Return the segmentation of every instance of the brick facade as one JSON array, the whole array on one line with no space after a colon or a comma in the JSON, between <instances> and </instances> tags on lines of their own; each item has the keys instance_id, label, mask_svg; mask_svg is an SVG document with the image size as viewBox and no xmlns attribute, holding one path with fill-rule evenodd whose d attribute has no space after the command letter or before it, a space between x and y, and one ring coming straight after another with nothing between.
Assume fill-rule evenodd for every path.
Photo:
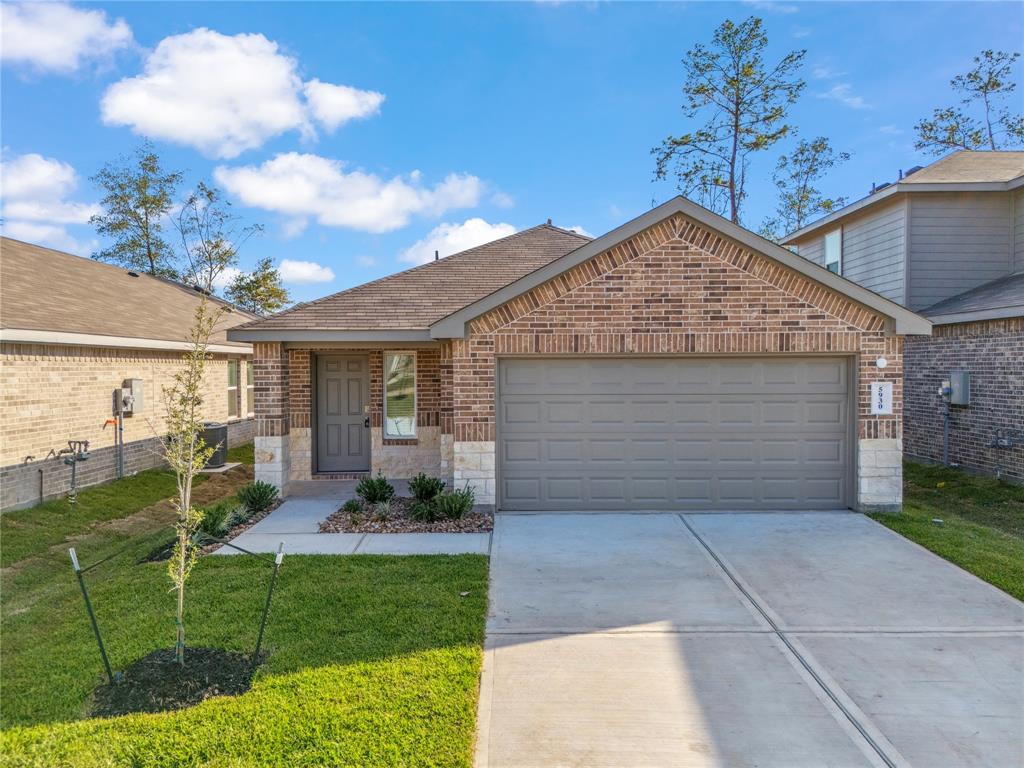
<instances>
[{"instance_id":1,"label":"brick facade","mask_svg":"<svg viewBox=\"0 0 1024 768\"><path fill-rule=\"evenodd\" d=\"M1007 319L936 326L931 337L910 337L906 345L905 410L907 417L905 449L909 456L941 461L943 454L943 416L945 407L938 393L941 382L955 369L971 372L971 405L950 407L950 461L971 470L1024 481L1024 445L1007 450L989 447L997 429L1024 430L1024 318Z\"/></svg>"},{"instance_id":2,"label":"brick facade","mask_svg":"<svg viewBox=\"0 0 1024 768\"><path fill-rule=\"evenodd\" d=\"M494 503L495 472L479 469L481 452L492 451L495 438L495 386L498 357L533 355L585 355L850 354L858 357L858 435L863 461L874 466L869 478L859 477L858 497L861 508L893 509L901 503L899 455L901 448L902 338L887 333L884 318L830 290L677 214L473 321L467 339L453 342L453 369L455 482L469 481L483 502ZM894 385L894 413L888 417L870 415L870 382L887 380ZM880 355L888 359L887 367L879 370L874 363Z\"/></svg>"},{"instance_id":3,"label":"brick facade","mask_svg":"<svg viewBox=\"0 0 1024 768\"><path fill-rule=\"evenodd\" d=\"M455 485L472 485L481 504L495 503L495 388L498 360L504 356L553 355L847 355L857 361L858 506L863 509L897 509L901 503L902 375L903 338L892 334L885 317L777 263L677 214L470 322L467 336L422 351L417 374L421 430L437 424L441 440L430 451L430 467L449 468ZM311 413L307 384L293 379L301 369L308 380L310 365L297 362L311 351L292 351L291 412ZM894 390L893 415L870 415L870 382L891 381ZM381 406L380 375L371 373L371 402L375 434L379 431ZM380 350L371 351L371 372L380 365ZM878 369L875 361L884 355L889 365ZM375 444L374 470L391 466L377 461ZM401 469L407 477L415 467L407 463ZM257 381L262 357L257 344ZM272 373L272 377L289 376L286 371Z\"/></svg>"},{"instance_id":4,"label":"brick facade","mask_svg":"<svg viewBox=\"0 0 1024 768\"><path fill-rule=\"evenodd\" d=\"M67 447L68 440L89 440L91 457L75 469L80 487L116 478L116 427L107 421L113 419L113 390L120 387L124 379L137 378L144 382L143 411L124 418L124 470L127 474L162 464L157 436L165 433L162 392L180 368L182 353L173 351L11 343L0 344L0 404L0 510L21 507L40 502L40 477L43 500L66 493L70 480L70 469L50 453ZM239 388L228 392L228 355L215 354L208 362L203 391L204 419L229 422L229 395L235 398L236 413L245 414L245 356L234 356L240 363ZM230 420L229 445L252 440L252 418Z\"/></svg>"}]
</instances>

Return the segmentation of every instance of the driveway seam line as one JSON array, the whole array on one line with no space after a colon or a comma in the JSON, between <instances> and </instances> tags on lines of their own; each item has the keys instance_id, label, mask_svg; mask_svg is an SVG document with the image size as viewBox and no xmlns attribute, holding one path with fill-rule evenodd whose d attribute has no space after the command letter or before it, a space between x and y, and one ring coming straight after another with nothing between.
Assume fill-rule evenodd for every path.
<instances>
[{"instance_id":1,"label":"driveway seam line","mask_svg":"<svg viewBox=\"0 0 1024 768\"><path fill-rule=\"evenodd\" d=\"M758 601L754 600L748 591L710 546L686 519L683 514L679 514L679 518L698 542L715 561L736 587L751 603L771 627L774 633L789 650L804 669L819 686L887 766L891 768L898 768L897 763L893 761L869 733L862 723L856 718L793 644L779 628Z\"/></svg>"}]
</instances>

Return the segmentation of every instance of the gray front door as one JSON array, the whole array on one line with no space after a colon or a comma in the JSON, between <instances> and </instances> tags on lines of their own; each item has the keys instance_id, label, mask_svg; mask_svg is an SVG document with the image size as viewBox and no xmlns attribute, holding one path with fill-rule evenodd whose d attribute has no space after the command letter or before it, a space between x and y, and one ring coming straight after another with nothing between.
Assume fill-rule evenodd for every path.
<instances>
[{"instance_id":1,"label":"gray front door","mask_svg":"<svg viewBox=\"0 0 1024 768\"><path fill-rule=\"evenodd\" d=\"M369 413L369 362L365 356L317 355L317 397L316 420L317 448L317 471L324 472L368 471L370 467L370 430L368 425Z\"/></svg>"},{"instance_id":2,"label":"gray front door","mask_svg":"<svg viewBox=\"0 0 1024 768\"><path fill-rule=\"evenodd\" d=\"M499 503L504 510L561 511L715 509L833 509L847 506L849 497L850 399L846 358L778 358L511 359L500 362L498 415Z\"/></svg>"}]
</instances>

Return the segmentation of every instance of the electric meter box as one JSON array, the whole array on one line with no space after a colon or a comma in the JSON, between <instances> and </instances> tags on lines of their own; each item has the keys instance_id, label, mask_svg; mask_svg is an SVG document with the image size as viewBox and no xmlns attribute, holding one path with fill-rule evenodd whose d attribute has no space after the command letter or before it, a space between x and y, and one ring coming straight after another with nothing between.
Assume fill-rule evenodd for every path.
<instances>
[{"instance_id":1,"label":"electric meter box","mask_svg":"<svg viewBox=\"0 0 1024 768\"><path fill-rule=\"evenodd\" d=\"M142 379L125 379L122 385L122 397L123 407L122 412L125 414L137 414L143 411L144 405L144 388Z\"/></svg>"},{"instance_id":2,"label":"electric meter box","mask_svg":"<svg viewBox=\"0 0 1024 768\"><path fill-rule=\"evenodd\" d=\"M950 404L955 405L963 405L965 406L970 404L970 373L967 371L952 371L949 376L950 386Z\"/></svg>"}]
</instances>

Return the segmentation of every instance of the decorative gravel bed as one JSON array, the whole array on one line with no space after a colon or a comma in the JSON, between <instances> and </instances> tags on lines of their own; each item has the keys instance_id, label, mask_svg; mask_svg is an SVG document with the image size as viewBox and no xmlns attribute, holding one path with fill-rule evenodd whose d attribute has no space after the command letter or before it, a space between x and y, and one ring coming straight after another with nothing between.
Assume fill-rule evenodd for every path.
<instances>
[{"instance_id":1,"label":"decorative gravel bed","mask_svg":"<svg viewBox=\"0 0 1024 768\"><path fill-rule=\"evenodd\" d=\"M319 533L473 533L490 532L493 527L493 517L490 513L472 512L459 519L446 519L433 522L421 522L409 518L409 510L413 502L412 497L394 497L390 503L390 509L385 519L372 510L362 509L357 512L349 512L339 509L320 524Z\"/></svg>"}]
</instances>

